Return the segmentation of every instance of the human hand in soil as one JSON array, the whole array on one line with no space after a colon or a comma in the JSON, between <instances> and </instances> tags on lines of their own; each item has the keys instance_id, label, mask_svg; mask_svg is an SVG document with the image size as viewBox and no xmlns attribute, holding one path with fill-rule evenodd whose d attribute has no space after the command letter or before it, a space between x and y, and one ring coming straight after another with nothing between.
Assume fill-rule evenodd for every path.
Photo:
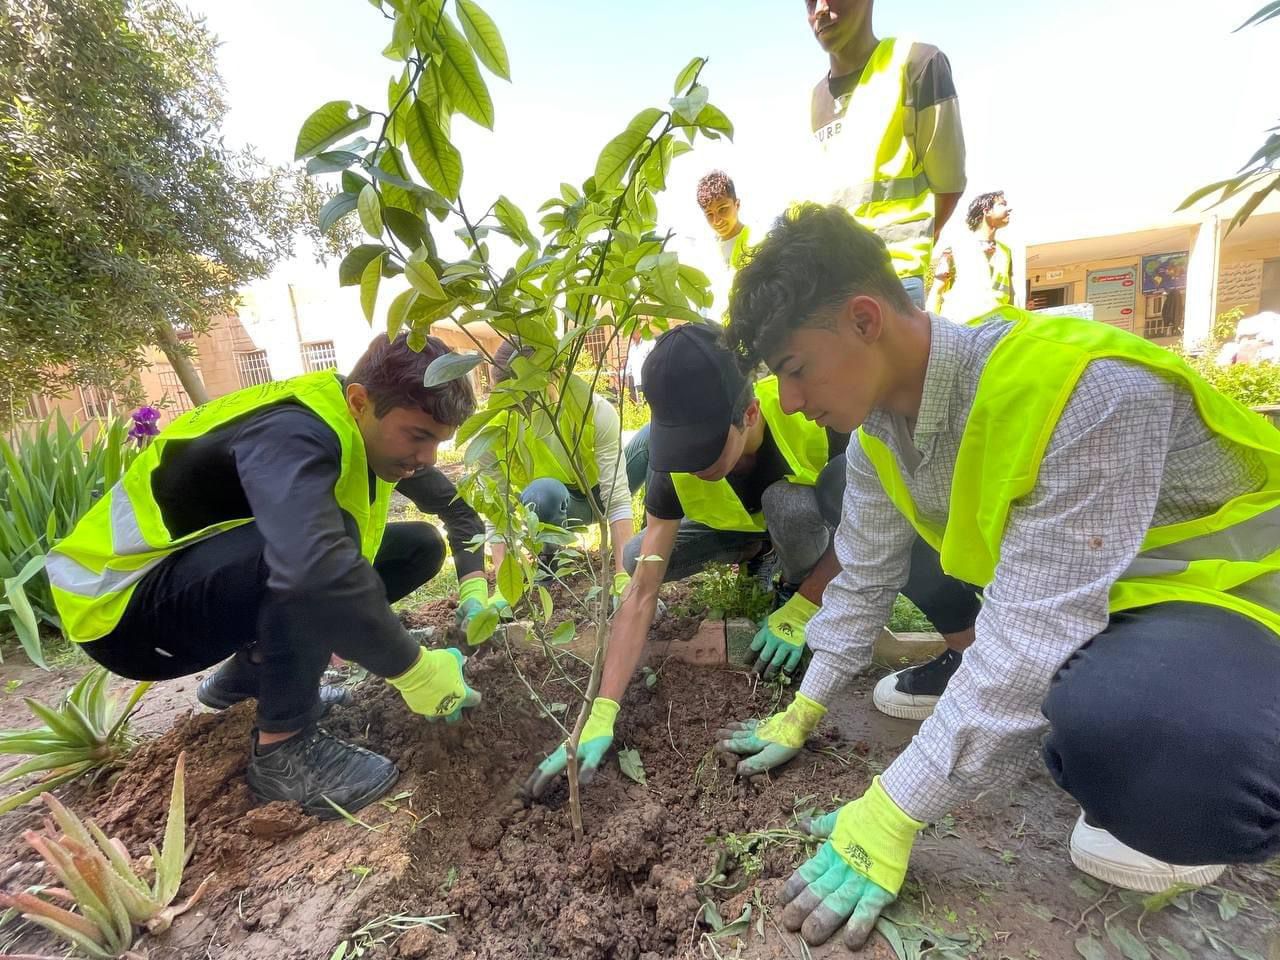
<instances>
[{"instance_id":1,"label":"human hand in soil","mask_svg":"<svg viewBox=\"0 0 1280 960\"><path fill-rule=\"evenodd\" d=\"M399 691L410 709L430 720L442 718L451 724L460 719L463 709L477 706L481 701L481 695L466 684L462 669L464 658L457 649L430 650L423 648L413 666L397 677L388 678L388 682Z\"/></svg>"},{"instance_id":2,"label":"human hand in soil","mask_svg":"<svg viewBox=\"0 0 1280 960\"><path fill-rule=\"evenodd\" d=\"M485 609L492 608L498 613L499 619L511 619L513 615L510 605L500 592L496 592L490 597L488 593L488 584L481 576L463 580L459 587L459 602L455 612L456 623L458 628L465 631L470 621Z\"/></svg>"},{"instance_id":3,"label":"human hand in soil","mask_svg":"<svg viewBox=\"0 0 1280 960\"><path fill-rule=\"evenodd\" d=\"M891 799L876 776L865 795L822 817L801 822L800 827L812 835L828 838L814 857L802 864L785 885L779 897L785 907L782 918L787 930L800 932L809 945L823 944L843 924L843 943L855 951L864 944L882 910L894 900L902 886L915 836L924 824L909 817Z\"/></svg>"},{"instance_id":4,"label":"human hand in soil","mask_svg":"<svg viewBox=\"0 0 1280 960\"><path fill-rule=\"evenodd\" d=\"M805 648L805 631L807 624L819 608L798 592L768 617L753 640L750 648L757 656L751 669L769 679L780 670L786 673L793 673L798 665Z\"/></svg>"},{"instance_id":5,"label":"human hand in soil","mask_svg":"<svg viewBox=\"0 0 1280 960\"><path fill-rule=\"evenodd\" d=\"M587 784L591 782L613 741L614 724L619 708L619 703L604 697L597 697L593 702L591 712L582 731L577 752L580 784ZM567 767L566 744L562 744L536 768L526 781L523 792L532 799L539 799Z\"/></svg>"},{"instance_id":6,"label":"human hand in soil","mask_svg":"<svg viewBox=\"0 0 1280 960\"><path fill-rule=\"evenodd\" d=\"M732 723L726 728L717 731L717 748L723 752L749 756L737 764L737 776L749 777L760 774L784 764L797 755L811 732L826 713L826 707L798 693L787 710L773 715L766 719Z\"/></svg>"}]
</instances>

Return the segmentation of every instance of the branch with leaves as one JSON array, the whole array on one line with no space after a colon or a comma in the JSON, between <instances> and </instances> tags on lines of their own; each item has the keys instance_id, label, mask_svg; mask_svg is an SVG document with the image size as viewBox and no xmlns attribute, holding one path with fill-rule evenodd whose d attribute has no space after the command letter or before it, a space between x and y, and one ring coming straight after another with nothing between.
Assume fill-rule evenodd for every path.
<instances>
[{"instance_id":1,"label":"branch with leaves","mask_svg":"<svg viewBox=\"0 0 1280 960\"><path fill-rule=\"evenodd\" d=\"M658 230L655 194L665 189L672 162L702 137L732 137L733 127L699 80L706 60L696 57L678 74L669 104L642 110L602 149L591 176L577 186L567 182L540 207L539 236L515 201L502 193L483 204L463 203L463 156L451 139L455 114L491 130L496 114L483 71L509 81L509 58L496 23L472 0L383 0L375 4L392 28L385 55L401 64L389 82L386 111L338 100L321 106L302 125L295 152L313 174L338 174L342 187L320 214L325 230L355 215L366 237L339 264L339 283L359 287L364 316L393 336L407 329L410 344L420 349L435 321L451 317L473 341L477 352L440 357L425 374L427 386L447 382L494 358L475 331L480 323L520 350L510 363L512 376L494 387L487 405L457 431L470 473L460 486L463 495L490 519L507 548L496 577L500 591L514 605L534 588L533 559L545 545L573 542L568 532L542 524L519 500L520 489L534 476L529 438L553 439L567 455L569 471L578 490L589 491L591 403L615 342L660 334L673 321L698 322L711 301L707 277L667 249L670 238ZM574 830L582 831L576 767L576 746L599 683L608 642L611 586L609 527L600 504L588 496L594 520L603 532L599 562L589 565L591 589L575 602L589 610L598 641L583 706L567 743ZM497 612L485 611L472 623L473 641L483 640L498 627ZM553 612L548 591L538 587L535 629L546 631ZM606 347L582 370L588 344L598 340ZM501 464L497 472L477 469L483 461Z\"/></svg>"}]
</instances>

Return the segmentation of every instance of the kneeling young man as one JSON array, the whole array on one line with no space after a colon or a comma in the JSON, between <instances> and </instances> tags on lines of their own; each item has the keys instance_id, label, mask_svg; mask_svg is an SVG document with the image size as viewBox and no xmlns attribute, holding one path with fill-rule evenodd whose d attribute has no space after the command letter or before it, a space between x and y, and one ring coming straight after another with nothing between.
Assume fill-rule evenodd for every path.
<instances>
[{"instance_id":1,"label":"kneeling young man","mask_svg":"<svg viewBox=\"0 0 1280 960\"><path fill-rule=\"evenodd\" d=\"M431 389L421 385L429 363L449 350L433 337L419 354L402 337L376 339L345 381L330 370L248 388L199 406L164 429L50 556L47 568L64 630L90 657L116 674L138 680L162 680L196 673L232 656L202 692L225 702L257 697L257 720L247 777L256 799L297 801L309 815L334 817L332 803L355 811L388 790L399 774L391 760L333 737L315 724L323 708L320 680L332 654L358 663L396 686L411 709L429 718L455 719L481 698L463 681L461 653L424 649L408 635L388 605L432 578L444 562L444 541L429 523L386 523L391 492L399 484L422 499L413 482L435 463L436 450L474 410L474 397L465 378ZM450 532L456 551L480 526L477 518Z\"/></svg>"},{"instance_id":2,"label":"kneeling young man","mask_svg":"<svg viewBox=\"0 0 1280 960\"><path fill-rule=\"evenodd\" d=\"M839 209L808 205L779 220L735 283L728 336L748 367L762 360L777 373L781 407L860 434L848 447L848 481L835 548L841 567L807 633L814 656L796 700L822 711L869 662L873 641L906 574L910 545L917 534L939 548L944 571L985 589L974 642L920 733L864 795L811 825L828 843L785 884L785 924L820 943L847 921L845 940L857 947L901 886L917 830L984 790L1015 781L1045 735L1042 757L1052 776L1084 808L1071 839L1071 856L1080 868L1112 883L1155 892L1179 882L1210 883L1227 863L1260 862L1280 854L1280 709L1280 432L1256 414L1217 393L1171 352L1105 324L1002 308L964 327L914 309L897 282L884 244Z\"/></svg>"}]
</instances>

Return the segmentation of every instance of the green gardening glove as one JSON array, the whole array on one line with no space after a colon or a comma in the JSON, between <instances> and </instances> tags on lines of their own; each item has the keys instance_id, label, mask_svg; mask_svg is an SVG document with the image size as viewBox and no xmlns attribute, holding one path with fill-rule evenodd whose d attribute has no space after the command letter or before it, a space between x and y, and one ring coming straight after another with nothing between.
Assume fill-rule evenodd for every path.
<instances>
[{"instance_id":1,"label":"green gardening glove","mask_svg":"<svg viewBox=\"0 0 1280 960\"><path fill-rule=\"evenodd\" d=\"M596 697L587 721L582 731L577 752L580 783L587 784L593 779L606 753L612 744L614 723L620 704L608 698ZM526 781L524 791L527 796L537 800L567 767L566 745L562 744L536 768Z\"/></svg>"},{"instance_id":2,"label":"green gardening glove","mask_svg":"<svg viewBox=\"0 0 1280 960\"><path fill-rule=\"evenodd\" d=\"M737 764L737 775L747 777L759 774L782 765L799 753L809 735L826 713L826 707L798 692L786 711L775 714L762 721L756 720L732 723L726 728L717 731L717 749L739 755L750 755Z\"/></svg>"},{"instance_id":3,"label":"green gardening glove","mask_svg":"<svg viewBox=\"0 0 1280 960\"><path fill-rule=\"evenodd\" d=\"M864 944L882 910L895 899L903 883L915 835L925 825L904 813L884 790L877 776L865 795L822 817L800 824L811 835L828 838L814 857L804 863L788 880L779 897L784 906L783 923L791 932L799 931L810 945L821 945L844 923L843 939L847 947L856 951Z\"/></svg>"},{"instance_id":4,"label":"green gardening glove","mask_svg":"<svg viewBox=\"0 0 1280 960\"><path fill-rule=\"evenodd\" d=\"M473 577L462 581L459 586L459 602L455 612L456 624L464 631L473 618L488 607L496 610L500 619L511 619L513 615L510 606L500 592L495 592L490 598L487 583L483 577Z\"/></svg>"},{"instance_id":5,"label":"green gardening glove","mask_svg":"<svg viewBox=\"0 0 1280 960\"><path fill-rule=\"evenodd\" d=\"M805 642L805 627L819 608L798 592L768 617L753 640L750 650L757 655L751 669L770 678L780 670L786 673L793 673L798 665L804 650Z\"/></svg>"},{"instance_id":6,"label":"green gardening glove","mask_svg":"<svg viewBox=\"0 0 1280 960\"><path fill-rule=\"evenodd\" d=\"M459 721L463 709L477 706L481 701L481 695L466 684L462 669L464 658L457 649L430 650L423 647L412 667L397 677L388 678L388 683L399 691L410 709L432 721L443 717L449 724Z\"/></svg>"}]
</instances>

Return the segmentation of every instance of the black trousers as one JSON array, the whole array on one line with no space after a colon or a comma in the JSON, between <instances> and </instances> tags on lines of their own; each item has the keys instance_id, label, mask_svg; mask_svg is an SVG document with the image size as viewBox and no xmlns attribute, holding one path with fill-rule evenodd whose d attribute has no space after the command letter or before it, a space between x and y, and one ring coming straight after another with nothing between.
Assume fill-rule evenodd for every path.
<instances>
[{"instance_id":1,"label":"black trousers","mask_svg":"<svg viewBox=\"0 0 1280 960\"><path fill-rule=\"evenodd\" d=\"M409 667L418 647L403 631L395 642L373 641L362 631L335 631L332 624L343 622L321 597L301 608L276 602L267 589L267 568L263 557L264 541L255 524L248 524L206 539L169 557L140 582L119 625L106 637L81 645L88 655L115 674L137 680L166 680L202 671L235 654L226 678L233 688L258 697L258 727L266 732L291 732L313 721L319 713L318 689L322 674L334 653L382 676L395 676ZM387 603L404 597L435 576L443 564L446 544L434 526L424 522L389 523L373 566L385 585Z\"/></svg>"},{"instance_id":2,"label":"black trousers","mask_svg":"<svg viewBox=\"0 0 1280 960\"><path fill-rule=\"evenodd\" d=\"M1088 819L1133 848L1164 861L1184 865L1261 862L1280 854L1280 637L1248 617L1204 604L1171 602L1114 614L1105 630L1074 654L1057 672L1042 709L1051 726L1042 754L1053 779L1080 803Z\"/></svg>"}]
</instances>

